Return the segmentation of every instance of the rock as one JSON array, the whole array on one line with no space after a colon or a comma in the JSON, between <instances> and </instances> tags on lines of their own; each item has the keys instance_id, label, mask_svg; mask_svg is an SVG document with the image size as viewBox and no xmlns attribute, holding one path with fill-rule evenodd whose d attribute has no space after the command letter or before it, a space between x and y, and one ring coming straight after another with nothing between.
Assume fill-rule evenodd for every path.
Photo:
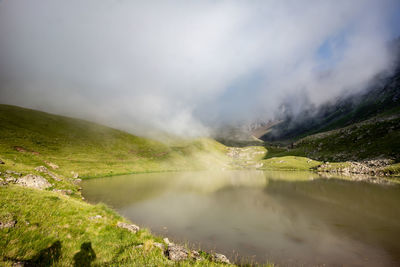
<instances>
[{"instance_id":1,"label":"rock","mask_svg":"<svg viewBox=\"0 0 400 267\"><path fill-rule=\"evenodd\" d=\"M80 184L82 181L82 179L75 179L71 181L76 185Z\"/></svg>"},{"instance_id":2,"label":"rock","mask_svg":"<svg viewBox=\"0 0 400 267\"><path fill-rule=\"evenodd\" d=\"M22 174L18 172L10 170L6 170L6 174L14 175L18 176L22 176Z\"/></svg>"},{"instance_id":3,"label":"rock","mask_svg":"<svg viewBox=\"0 0 400 267\"><path fill-rule=\"evenodd\" d=\"M174 245L174 243L170 242L168 238L164 238L163 241L168 245Z\"/></svg>"},{"instance_id":4,"label":"rock","mask_svg":"<svg viewBox=\"0 0 400 267\"><path fill-rule=\"evenodd\" d=\"M165 248L164 244L156 242L154 242L153 245L158 248L162 250L163 252L165 249Z\"/></svg>"},{"instance_id":5,"label":"rock","mask_svg":"<svg viewBox=\"0 0 400 267\"><path fill-rule=\"evenodd\" d=\"M185 248L181 246L177 245L169 245L166 251L165 250L165 254L170 260L175 261L181 261L187 259L189 255L189 251Z\"/></svg>"},{"instance_id":6,"label":"rock","mask_svg":"<svg viewBox=\"0 0 400 267\"><path fill-rule=\"evenodd\" d=\"M30 265L23 261L16 261L18 262L14 262L12 265L12 267L25 267Z\"/></svg>"},{"instance_id":7,"label":"rock","mask_svg":"<svg viewBox=\"0 0 400 267\"><path fill-rule=\"evenodd\" d=\"M72 171L71 174L72 174L72 178L74 178L75 179L79 177L79 174L77 173Z\"/></svg>"},{"instance_id":8,"label":"rock","mask_svg":"<svg viewBox=\"0 0 400 267\"><path fill-rule=\"evenodd\" d=\"M9 184L5 181L3 180L5 179L0 178L0 186L4 186Z\"/></svg>"},{"instance_id":9,"label":"rock","mask_svg":"<svg viewBox=\"0 0 400 267\"><path fill-rule=\"evenodd\" d=\"M41 189L45 189L52 186L46 179L39 175L37 175L29 174L17 180L17 184L19 184L26 187L29 187Z\"/></svg>"},{"instance_id":10,"label":"rock","mask_svg":"<svg viewBox=\"0 0 400 267\"><path fill-rule=\"evenodd\" d=\"M217 253L214 253L212 256L213 261L219 263L231 264L230 263L229 259L225 256L225 255Z\"/></svg>"},{"instance_id":11,"label":"rock","mask_svg":"<svg viewBox=\"0 0 400 267\"><path fill-rule=\"evenodd\" d=\"M26 152L28 151L24 148L19 146L14 146L14 149L19 152Z\"/></svg>"},{"instance_id":12,"label":"rock","mask_svg":"<svg viewBox=\"0 0 400 267\"><path fill-rule=\"evenodd\" d=\"M59 167L59 166L53 163L48 161L44 161L45 163L53 169L58 169Z\"/></svg>"},{"instance_id":13,"label":"rock","mask_svg":"<svg viewBox=\"0 0 400 267\"><path fill-rule=\"evenodd\" d=\"M100 215L96 215L88 218L91 220L95 220L100 219L103 217Z\"/></svg>"},{"instance_id":14,"label":"rock","mask_svg":"<svg viewBox=\"0 0 400 267\"><path fill-rule=\"evenodd\" d=\"M143 248L143 244L140 244L133 247L136 249L141 248Z\"/></svg>"},{"instance_id":15,"label":"rock","mask_svg":"<svg viewBox=\"0 0 400 267\"><path fill-rule=\"evenodd\" d=\"M48 172L48 169L44 166L39 166L34 169L39 172L46 173Z\"/></svg>"},{"instance_id":16,"label":"rock","mask_svg":"<svg viewBox=\"0 0 400 267\"><path fill-rule=\"evenodd\" d=\"M55 174L51 172L44 166L39 166L35 168L36 171L48 174L51 177L55 180L57 181L61 181L61 179Z\"/></svg>"},{"instance_id":17,"label":"rock","mask_svg":"<svg viewBox=\"0 0 400 267\"><path fill-rule=\"evenodd\" d=\"M126 229L131 232L135 233L141 229L137 226L137 225L125 223L123 222L119 222L118 221L117 226L121 228Z\"/></svg>"},{"instance_id":18,"label":"rock","mask_svg":"<svg viewBox=\"0 0 400 267\"><path fill-rule=\"evenodd\" d=\"M64 195L72 195L73 193L73 191L69 189L54 189L51 191L55 192L60 193Z\"/></svg>"},{"instance_id":19,"label":"rock","mask_svg":"<svg viewBox=\"0 0 400 267\"><path fill-rule=\"evenodd\" d=\"M16 183L17 179L14 177L10 175L6 174L5 177L5 182L10 183Z\"/></svg>"},{"instance_id":20,"label":"rock","mask_svg":"<svg viewBox=\"0 0 400 267\"><path fill-rule=\"evenodd\" d=\"M0 221L0 229L11 228L15 227L15 226L17 222L16 220L12 220L4 222Z\"/></svg>"},{"instance_id":21,"label":"rock","mask_svg":"<svg viewBox=\"0 0 400 267\"><path fill-rule=\"evenodd\" d=\"M55 174L49 171L47 174L55 180L57 181L61 181L61 179Z\"/></svg>"},{"instance_id":22,"label":"rock","mask_svg":"<svg viewBox=\"0 0 400 267\"><path fill-rule=\"evenodd\" d=\"M200 254L198 251L194 250L192 250L190 254L190 257L195 260L198 261L204 260L204 259Z\"/></svg>"},{"instance_id":23,"label":"rock","mask_svg":"<svg viewBox=\"0 0 400 267\"><path fill-rule=\"evenodd\" d=\"M0 159L0 164L5 164L5 162Z\"/></svg>"}]
</instances>

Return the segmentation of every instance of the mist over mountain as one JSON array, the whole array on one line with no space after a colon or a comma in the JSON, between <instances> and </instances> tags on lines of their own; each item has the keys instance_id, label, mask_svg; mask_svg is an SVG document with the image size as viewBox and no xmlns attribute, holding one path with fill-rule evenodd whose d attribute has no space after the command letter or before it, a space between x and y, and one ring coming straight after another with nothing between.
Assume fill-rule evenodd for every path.
<instances>
[{"instance_id":1,"label":"mist over mountain","mask_svg":"<svg viewBox=\"0 0 400 267\"><path fill-rule=\"evenodd\" d=\"M308 105L300 112L293 111L290 104L283 104L281 111L269 124L266 122L257 128L263 130L259 137L267 141L282 141L300 137L311 134L335 129L343 127L380 115L398 114L400 106L400 37L388 43L392 58L391 66L388 71L381 72L372 78L368 85L360 91L352 92L345 94L319 106Z\"/></svg>"},{"instance_id":2,"label":"mist over mountain","mask_svg":"<svg viewBox=\"0 0 400 267\"><path fill-rule=\"evenodd\" d=\"M93 120L140 135L157 136L160 132L183 136L198 136L211 134L222 125L250 124L256 121L274 120L285 109L296 116L344 95L350 95L364 89L374 76L390 69L392 59L386 43L398 32L397 16L400 4L397 0L311 1L176 1L157 1L37 0L0 1L0 102Z\"/></svg>"}]
</instances>

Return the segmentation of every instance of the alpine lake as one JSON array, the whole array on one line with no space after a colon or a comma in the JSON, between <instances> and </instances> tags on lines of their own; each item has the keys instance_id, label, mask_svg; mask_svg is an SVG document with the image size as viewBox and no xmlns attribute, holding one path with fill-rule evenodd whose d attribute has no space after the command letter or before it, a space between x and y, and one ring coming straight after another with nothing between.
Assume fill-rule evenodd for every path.
<instances>
[{"instance_id":1,"label":"alpine lake","mask_svg":"<svg viewBox=\"0 0 400 267\"><path fill-rule=\"evenodd\" d=\"M255 264L272 263L283 266L400 266L400 185L376 184L335 177L324 178L315 173L287 171L283 172L271 171L242 170L232 171L169 172L127 175L85 180L82 184L84 197L91 203L105 203L125 217L142 227L147 227L154 233L170 239L171 241L207 251L214 251L225 254L232 262Z\"/></svg>"}]
</instances>

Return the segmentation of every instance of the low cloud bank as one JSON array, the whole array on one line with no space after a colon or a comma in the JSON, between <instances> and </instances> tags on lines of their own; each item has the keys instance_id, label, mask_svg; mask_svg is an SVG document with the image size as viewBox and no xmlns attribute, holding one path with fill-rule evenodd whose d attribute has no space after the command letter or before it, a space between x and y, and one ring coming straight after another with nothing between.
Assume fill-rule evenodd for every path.
<instances>
[{"instance_id":1,"label":"low cloud bank","mask_svg":"<svg viewBox=\"0 0 400 267\"><path fill-rule=\"evenodd\" d=\"M307 1L205 1L47 0L32 1L26 0L4 1L0 2L0 102L24 106L93 120L143 135L161 132L186 136L207 135L216 125L271 119L278 113L282 103L289 103L292 110L299 112L309 105L318 105L343 94L363 89L373 76L389 67L391 57L387 49L387 43L392 37L390 22L400 6L396 0Z\"/></svg>"}]
</instances>

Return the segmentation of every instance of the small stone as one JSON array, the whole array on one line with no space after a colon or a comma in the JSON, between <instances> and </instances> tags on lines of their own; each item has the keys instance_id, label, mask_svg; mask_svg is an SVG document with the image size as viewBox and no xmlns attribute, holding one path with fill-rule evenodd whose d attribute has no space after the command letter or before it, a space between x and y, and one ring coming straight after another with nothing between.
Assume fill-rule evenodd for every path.
<instances>
[{"instance_id":1,"label":"small stone","mask_svg":"<svg viewBox=\"0 0 400 267\"><path fill-rule=\"evenodd\" d=\"M143 248L143 244L140 244L133 247L136 249L141 248Z\"/></svg>"},{"instance_id":2,"label":"small stone","mask_svg":"<svg viewBox=\"0 0 400 267\"><path fill-rule=\"evenodd\" d=\"M19 184L26 187L31 187L41 189L45 189L52 186L46 179L39 175L37 175L29 174L17 180L17 184Z\"/></svg>"},{"instance_id":3,"label":"small stone","mask_svg":"<svg viewBox=\"0 0 400 267\"><path fill-rule=\"evenodd\" d=\"M131 232L135 233L141 229L137 226L137 225L125 223L123 222L119 222L118 221L117 226L121 228L126 229Z\"/></svg>"},{"instance_id":4,"label":"small stone","mask_svg":"<svg viewBox=\"0 0 400 267\"><path fill-rule=\"evenodd\" d=\"M100 219L103 217L100 215L96 215L88 218L91 220L95 220Z\"/></svg>"},{"instance_id":5,"label":"small stone","mask_svg":"<svg viewBox=\"0 0 400 267\"><path fill-rule=\"evenodd\" d=\"M16 183L17 179L14 177L10 175L6 174L5 177L5 182L10 183Z\"/></svg>"},{"instance_id":6,"label":"small stone","mask_svg":"<svg viewBox=\"0 0 400 267\"><path fill-rule=\"evenodd\" d=\"M59 167L59 166L51 162L47 161L44 162L53 169L58 169Z\"/></svg>"},{"instance_id":7,"label":"small stone","mask_svg":"<svg viewBox=\"0 0 400 267\"><path fill-rule=\"evenodd\" d=\"M17 222L16 220L10 220L12 221L8 221L4 222L0 221L0 229L8 228L12 228L15 227L15 226Z\"/></svg>"},{"instance_id":8,"label":"small stone","mask_svg":"<svg viewBox=\"0 0 400 267\"><path fill-rule=\"evenodd\" d=\"M79 177L79 174L73 171L70 173L72 174L72 178L76 179L77 178Z\"/></svg>"},{"instance_id":9,"label":"small stone","mask_svg":"<svg viewBox=\"0 0 400 267\"><path fill-rule=\"evenodd\" d=\"M61 181L61 179L55 174L49 171L47 174L55 180L57 181Z\"/></svg>"},{"instance_id":10,"label":"small stone","mask_svg":"<svg viewBox=\"0 0 400 267\"><path fill-rule=\"evenodd\" d=\"M163 241L168 245L174 245L174 243L170 242L168 238L164 238Z\"/></svg>"},{"instance_id":11,"label":"small stone","mask_svg":"<svg viewBox=\"0 0 400 267\"><path fill-rule=\"evenodd\" d=\"M25 263L27 262L20 261L16 261L18 262L14 262L12 265L12 267L24 267L29 265Z\"/></svg>"},{"instance_id":12,"label":"small stone","mask_svg":"<svg viewBox=\"0 0 400 267\"><path fill-rule=\"evenodd\" d=\"M46 173L48 172L48 169L44 166L39 166L34 169L39 172Z\"/></svg>"},{"instance_id":13,"label":"small stone","mask_svg":"<svg viewBox=\"0 0 400 267\"><path fill-rule=\"evenodd\" d=\"M214 262L221 263L230 264L230 261L229 260L225 255L217 253L214 253L212 256Z\"/></svg>"},{"instance_id":14,"label":"small stone","mask_svg":"<svg viewBox=\"0 0 400 267\"><path fill-rule=\"evenodd\" d=\"M48 174L51 177L55 180L57 181L61 181L61 179L55 174L51 172L44 166L39 166L35 168L36 171Z\"/></svg>"},{"instance_id":15,"label":"small stone","mask_svg":"<svg viewBox=\"0 0 400 267\"><path fill-rule=\"evenodd\" d=\"M198 261L204 260L204 259L200 254L198 251L194 250L192 250L190 254L190 257L195 260Z\"/></svg>"},{"instance_id":16,"label":"small stone","mask_svg":"<svg viewBox=\"0 0 400 267\"><path fill-rule=\"evenodd\" d=\"M64 195L72 195L73 193L73 191L69 189L54 189L51 191L55 192L60 193Z\"/></svg>"},{"instance_id":17,"label":"small stone","mask_svg":"<svg viewBox=\"0 0 400 267\"><path fill-rule=\"evenodd\" d=\"M82 179L76 179L72 181L75 185L77 185L81 183L82 181Z\"/></svg>"},{"instance_id":18,"label":"small stone","mask_svg":"<svg viewBox=\"0 0 400 267\"><path fill-rule=\"evenodd\" d=\"M0 159L0 164L5 164L5 162Z\"/></svg>"},{"instance_id":19,"label":"small stone","mask_svg":"<svg viewBox=\"0 0 400 267\"><path fill-rule=\"evenodd\" d=\"M9 175L13 174L11 175L21 176L22 174L18 172L10 170L6 170L6 174L11 174Z\"/></svg>"}]
</instances>

